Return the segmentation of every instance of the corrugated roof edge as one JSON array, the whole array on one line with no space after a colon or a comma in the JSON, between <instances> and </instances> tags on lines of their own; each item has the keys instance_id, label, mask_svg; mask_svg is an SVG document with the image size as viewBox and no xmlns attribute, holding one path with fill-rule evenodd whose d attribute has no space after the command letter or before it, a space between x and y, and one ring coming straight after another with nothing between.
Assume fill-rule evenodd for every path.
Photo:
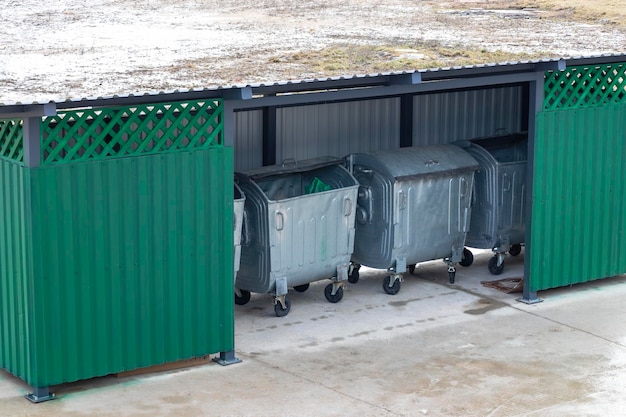
<instances>
[{"instance_id":1,"label":"corrugated roof edge","mask_svg":"<svg viewBox=\"0 0 626 417\"><path fill-rule=\"evenodd\" d=\"M28 106L39 106L54 103L58 109L64 108L83 107L97 104L102 106L104 102L132 102L136 104L142 103L167 101L172 96L179 96L184 95L188 99L194 99L228 97L232 92L243 89L258 90L269 89L274 90L278 88L283 91L287 87L292 87L289 92L294 93L315 89L326 89L328 84L341 82L341 88L346 88L362 86L362 82L351 85L352 81L366 82L373 85L382 82L383 78L404 76L417 73L429 80L452 78L460 76L487 75L504 71L524 71L523 66L552 63L564 60L569 66L603 64L613 62L626 62L626 52L622 53L553 58L495 63L487 63L463 66L420 69L409 71L387 72L371 74L357 74L342 76L308 79L278 81L271 83L245 84L236 84L229 86L215 86L203 88L179 89L168 91L152 91L132 93L120 95L77 98L52 98L47 101L17 102L0 102L0 108L6 107L18 108Z\"/></svg>"}]
</instances>

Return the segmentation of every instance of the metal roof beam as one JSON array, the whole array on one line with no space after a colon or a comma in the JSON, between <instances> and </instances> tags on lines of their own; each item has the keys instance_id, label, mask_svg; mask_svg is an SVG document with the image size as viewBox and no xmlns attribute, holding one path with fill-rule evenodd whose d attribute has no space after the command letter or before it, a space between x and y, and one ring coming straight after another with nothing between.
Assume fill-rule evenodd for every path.
<instances>
[{"instance_id":1,"label":"metal roof beam","mask_svg":"<svg viewBox=\"0 0 626 417\"><path fill-rule=\"evenodd\" d=\"M356 100L397 96L405 94L414 94L482 87L487 88L500 85L515 84L522 82L535 81L535 72L529 72L482 77L439 80L414 84L394 84L386 86L377 86L373 87L311 93L306 93L257 98L233 103L235 110L242 110L258 108L269 106L290 106L316 104L330 102Z\"/></svg>"},{"instance_id":2,"label":"metal roof beam","mask_svg":"<svg viewBox=\"0 0 626 417\"><path fill-rule=\"evenodd\" d=\"M35 117L52 116L56 114L57 107L55 103L46 103L48 104L34 105L20 105L4 107L0 107L0 119L23 119L31 117Z\"/></svg>"},{"instance_id":3,"label":"metal roof beam","mask_svg":"<svg viewBox=\"0 0 626 417\"><path fill-rule=\"evenodd\" d=\"M566 58L567 64L569 66L592 66L610 64L626 63L626 54L622 54L620 55L610 55L590 57L582 57Z\"/></svg>"},{"instance_id":4,"label":"metal roof beam","mask_svg":"<svg viewBox=\"0 0 626 417\"><path fill-rule=\"evenodd\" d=\"M237 88L226 90L222 96L226 100L248 100L253 97L252 88L250 87L243 87L241 88Z\"/></svg>"},{"instance_id":5,"label":"metal roof beam","mask_svg":"<svg viewBox=\"0 0 626 417\"><path fill-rule=\"evenodd\" d=\"M420 72L414 72L412 73L402 74L392 76L390 84L393 85L414 85L422 83L422 77Z\"/></svg>"},{"instance_id":6,"label":"metal roof beam","mask_svg":"<svg viewBox=\"0 0 626 417\"><path fill-rule=\"evenodd\" d=\"M565 59L558 59L560 60L549 62L544 62L535 64L535 70L540 72L553 71L563 71L567 68L567 63Z\"/></svg>"},{"instance_id":7,"label":"metal roof beam","mask_svg":"<svg viewBox=\"0 0 626 417\"><path fill-rule=\"evenodd\" d=\"M367 87L375 85L389 85L390 76L386 75L366 76L364 75L358 76L326 80L316 80L318 79L297 81L281 82L274 84L252 86L254 95L273 95L291 93L315 92L327 90L335 90L349 88L358 88Z\"/></svg>"}]
</instances>

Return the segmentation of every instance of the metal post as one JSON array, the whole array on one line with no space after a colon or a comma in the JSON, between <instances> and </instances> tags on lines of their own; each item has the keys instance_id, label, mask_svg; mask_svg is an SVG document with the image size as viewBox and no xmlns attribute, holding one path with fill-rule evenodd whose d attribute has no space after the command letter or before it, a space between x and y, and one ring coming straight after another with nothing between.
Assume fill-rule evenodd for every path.
<instances>
[{"instance_id":1,"label":"metal post","mask_svg":"<svg viewBox=\"0 0 626 417\"><path fill-rule=\"evenodd\" d=\"M41 116L35 117L24 117L23 122L24 156L24 163L26 167L33 168L39 167L41 162L41 139L40 134Z\"/></svg>"},{"instance_id":2,"label":"metal post","mask_svg":"<svg viewBox=\"0 0 626 417\"><path fill-rule=\"evenodd\" d=\"M34 403L39 403L52 400L56 398L54 394L50 392L48 387L34 387L33 392L25 395L25 398Z\"/></svg>"},{"instance_id":3,"label":"metal post","mask_svg":"<svg viewBox=\"0 0 626 417\"><path fill-rule=\"evenodd\" d=\"M263 166L273 165L276 164L276 138L277 134L276 123L277 108L272 106L270 107L264 107L263 110Z\"/></svg>"},{"instance_id":4,"label":"metal post","mask_svg":"<svg viewBox=\"0 0 626 417\"><path fill-rule=\"evenodd\" d=\"M519 301L529 304L539 303L544 300L538 298L536 291L532 290L531 283L532 279L530 266L532 249L531 235L532 223L533 189L534 167L534 154L536 134L536 121L537 113L543 108L544 90L544 71L538 71L534 81L529 82L528 117L528 147L527 170L526 215L525 226L525 246L524 269L523 294Z\"/></svg>"},{"instance_id":5,"label":"metal post","mask_svg":"<svg viewBox=\"0 0 626 417\"><path fill-rule=\"evenodd\" d=\"M223 145L226 147L234 147L234 106L232 100L223 100L223 122L222 126L223 138Z\"/></svg>"},{"instance_id":6,"label":"metal post","mask_svg":"<svg viewBox=\"0 0 626 417\"><path fill-rule=\"evenodd\" d=\"M413 144L413 121L414 99L413 95L406 94L400 97L400 147L411 147Z\"/></svg>"},{"instance_id":7,"label":"metal post","mask_svg":"<svg viewBox=\"0 0 626 417\"><path fill-rule=\"evenodd\" d=\"M38 168L41 164L41 125L42 115L30 115L23 118L24 163L25 167L32 168ZM49 387L33 387L33 392L25 395L25 398L34 403L39 403L55 399L56 397L49 391ZM50 108L47 113L45 107L42 112L43 116L44 114L56 111Z\"/></svg>"},{"instance_id":8,"label":"metal post","mask_svg":"<svg viewBox=\"0 0 626 417\"><path fill-rule=\"evenodd\" d=\"M235 357L234 351L230 351L220 352L220 356L212 359L215 362L223 366L231 365L234 364L239 363L242 361L241 360Z\"/></svg>"}]
</instances>

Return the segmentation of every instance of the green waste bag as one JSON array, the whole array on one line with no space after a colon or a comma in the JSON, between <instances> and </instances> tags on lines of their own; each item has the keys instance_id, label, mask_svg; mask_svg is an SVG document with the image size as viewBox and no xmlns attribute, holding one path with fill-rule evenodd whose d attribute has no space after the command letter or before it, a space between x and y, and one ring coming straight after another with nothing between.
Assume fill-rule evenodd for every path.
<instances>
[{"instance_id":1,"label":"green waste bag","mask_svg":"<svg viewBox=\"0 0 626 417\"><path fill-rule=\"evenodd\" d=\"M333 188L319 179L319 178L315 177L311 184L309 186L305 186L305 194L311 194L330 190Z\"/></svg>"}]
</instances>

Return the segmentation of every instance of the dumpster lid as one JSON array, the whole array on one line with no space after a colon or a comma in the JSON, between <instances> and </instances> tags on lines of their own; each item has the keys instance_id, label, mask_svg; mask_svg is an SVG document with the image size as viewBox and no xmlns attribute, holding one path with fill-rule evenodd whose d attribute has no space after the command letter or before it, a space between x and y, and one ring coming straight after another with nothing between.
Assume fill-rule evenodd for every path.
<instances>
[{"instance_id":1,"label":"dumpster lid","mask_svg":"<svg viewBox=\"0 0 626 417\"><path fill-rule=\"evenodd\" d=\"M454 142L454 144L463 148L467 148L474 144L476 144L484 148L501 147L508 147L516 143L526 141L528 138L528 131L523 131L521 132L509 133L490 136L485 136Z\"/></svg>"},{"instance_id":2,"label":"dumpster lid","mask_svg":"<svg viewBox=\"0 0 626 417\"><path fill-rule=\"evenodd\" d=\"M281 164L268 166L247 171L243 173L252 179L260 179L278 175L297 173L310 171L321 168L334 165L343 165L343 159L328 156L303 160L287 159Z\"/></svg>"},{"instance_id":3,"label":"dumpster lid","mask_svg":"<svg viewBox=\"0 0 626 417\"><path fill-rule=\"evenodd\" d=\"M476 160L470 155L459 147L452 145L430 145L424 146L395 149L372 153L363 153L353 154L352 162L355 166L362 165L369 166L383 172L398 180L429 174L467 169L477 170L479 166Z\"/></svg>"}]
</instances>

